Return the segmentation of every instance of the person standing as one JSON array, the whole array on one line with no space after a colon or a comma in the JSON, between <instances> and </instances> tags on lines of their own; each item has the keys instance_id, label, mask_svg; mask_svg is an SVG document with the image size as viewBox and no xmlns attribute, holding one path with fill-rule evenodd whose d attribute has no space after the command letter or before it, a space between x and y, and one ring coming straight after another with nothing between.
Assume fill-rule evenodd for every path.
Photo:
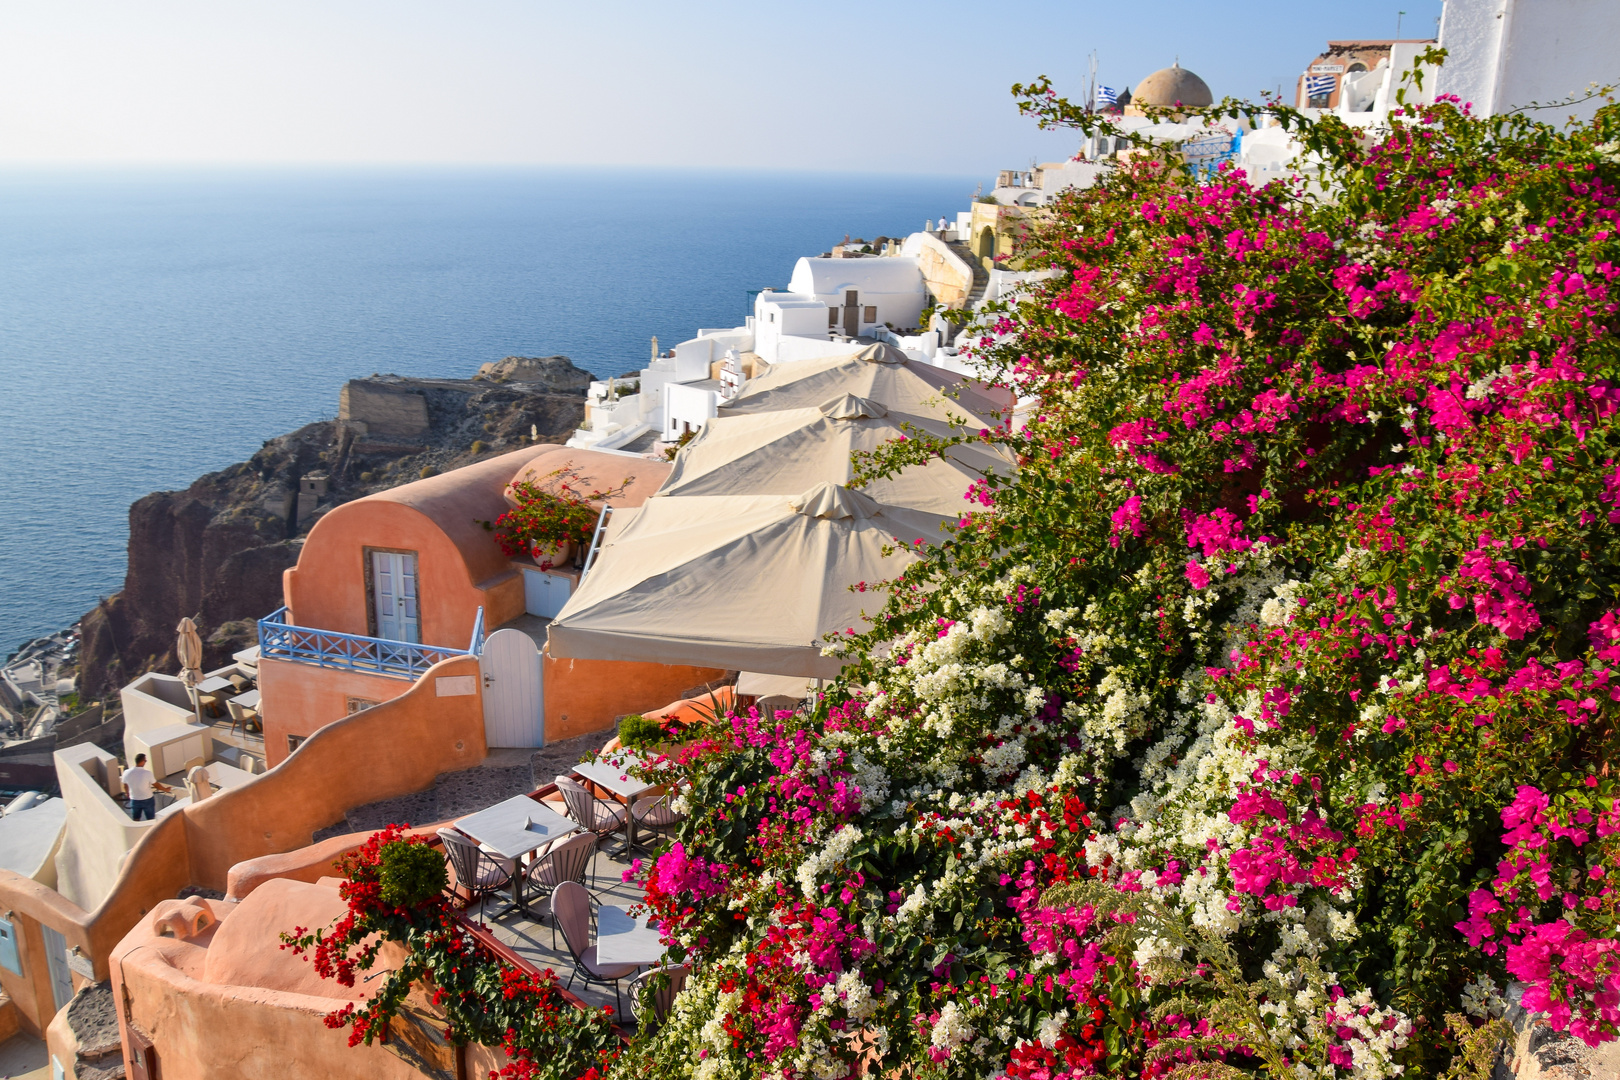
<instances>
[{"instance_id":1,"label":"person standing","mask_svg":"<svg viewBox=\"0 0 1620 1080\"><path fill-rule=\"evenodd\" d=\"M134 763L134 767L123 773L122 777L129 799L131 815L134 821L155 820L155 790L172 791L169 786L157 781L152 771L146 766L147 758L146 754L137 754Z\"/></svg>"}]
</instances>

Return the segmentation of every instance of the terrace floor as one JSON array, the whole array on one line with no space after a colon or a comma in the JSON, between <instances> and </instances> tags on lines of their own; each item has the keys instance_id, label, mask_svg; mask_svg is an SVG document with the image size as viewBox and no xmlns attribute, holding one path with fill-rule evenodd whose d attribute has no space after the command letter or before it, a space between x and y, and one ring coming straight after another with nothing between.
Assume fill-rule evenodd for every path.
<instances>
[{"instance_id":1,"label":"terrace floor","mask_svg":"<svg viewBox=\"0 0 1620 1080\"><path fill-rule=\"evenodd\" d=\"M488 899L467 911L469 919L483 924L497 940L511 949L539 971L551 969L566 983L576 968L559 931L554 937L548 902L540 899L531 904L532 915L509 909L508 893ZM611 904L627 909L641 900L642 891L638 885L624 883L622 876L630 864L621 857L610 857L605 850L599 850L592 861L592 874L587 874L585 883L592 895L593 904ZM570 991L592 1006L612 1008L616 1004L612 988L599 985L585 986L581 978L574 978ZM617 1021L623 1027L635 1029L631 1006L631 976L620 981L622 1012Z\"/></svg>"},{"instance_id":2,"label":"terrace floor","mask_svg":"<svg viewBox=\"0 0 1620 1080\"><path fill-rule=\"evenodd\" d=\"M206 724L209 728L211 737L218 743L222 743L254 756L263 764L265 760L265 739L262 733L246 733L240 724L233 726L229 719L208 719Z\"/></svg>"}]
</instances>

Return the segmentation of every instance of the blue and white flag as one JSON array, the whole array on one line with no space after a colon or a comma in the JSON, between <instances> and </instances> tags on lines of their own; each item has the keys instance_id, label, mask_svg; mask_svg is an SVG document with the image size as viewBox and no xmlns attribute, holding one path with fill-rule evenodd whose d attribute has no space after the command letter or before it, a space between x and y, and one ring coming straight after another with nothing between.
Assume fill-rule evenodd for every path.
<instances>
[{"instance_id":1,"label":"blue and white flag","mask_svg":"<svg viewBox=\"0 0 1620 1080\"><path fill-rule=\"evenodd\" d=\"M1095 107L1100 108L1112 107L1117 104L1118 92L1115 88L1098 85L1096 92Z\"/></svg>"},{"instance_id":2,"label":"blue and white flag","mask_svg":"<svg viewBox=\"0 0 1620 1080\"><path fill-rule=\"evenodd\" d=\"M1310 75L1305 78L1306 98L1330 96L1335 89L1337 76L1331 75Z\"/></svg>"}]
</instances>

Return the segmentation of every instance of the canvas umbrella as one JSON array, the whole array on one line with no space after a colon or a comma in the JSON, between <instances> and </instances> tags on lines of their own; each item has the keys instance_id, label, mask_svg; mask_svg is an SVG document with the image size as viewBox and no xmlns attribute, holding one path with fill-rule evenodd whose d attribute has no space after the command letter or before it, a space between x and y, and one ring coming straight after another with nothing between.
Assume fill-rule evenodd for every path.
<instances>
[{"instance_id":1,"label":"canvas umbrella","mask_svg":"<svg viewBox=\"0 0 1620 1080\"><path fill-rule=\"evenodd\" d=\"M994 427L1013 404L1012 395L941 368L910 359L900 350L878 342L850 356L778 363L745 384L734 399L720 404L719 416L816 407L843 393L878 401L895 412L946 421L952 416L963 418L974 428Z\"/></svg>"},{"instance_id":2,"label":"canvas umbrella","mask_svg":"<svg viewBox=\"0 0 1620 1080\"><path fill-rule=\"evenodd\" d=\"M186 617L181 620L177 627L176 654L181 668L180 676L188 687L195 687L202 679L203 648L200 635L192 618Z\"/></svg>"},{"instance_id":3,"label":"canvas umbrella","mask_svg":"<svg viewBox=\"0 0 1620 1080\"><path fill-rule=\"evenodd\" d=\"M843 661L822 655L825 634L868 627L863 611L881 608L885 593L851 590L856 584L893 578L918 557L906 549L895 550L894 541L936 540L944 516L882 505L858 491L823 482L800 495L700 496L649 499L616 537L603 546L592 569L548 629L548 648L553 657L681 664L812 678L834 678Z\"/></svg>"},{"instance_id":4,"label":"canvas umbrella","mask_svg":"<svg viewBox=\"0 0 1620 1080\"><path fill-rule=\"evenodd\" d=\"M853 474L852 453L872 450L907 435L907 428L947 438L962 432L939 420L896 412L873 400L845 393L811 408L717 417L708 421L690 444L682 448L658 496L797 494L822 481L847 486ZM883 504L956 517L968 509L963 496L974 482L990 472L1008 473L1013 467L1009 458L988 444L976 443L953 446L946 457L906 468L894 477L874 480L860 490Z\"/></svg>"}]
</instances>

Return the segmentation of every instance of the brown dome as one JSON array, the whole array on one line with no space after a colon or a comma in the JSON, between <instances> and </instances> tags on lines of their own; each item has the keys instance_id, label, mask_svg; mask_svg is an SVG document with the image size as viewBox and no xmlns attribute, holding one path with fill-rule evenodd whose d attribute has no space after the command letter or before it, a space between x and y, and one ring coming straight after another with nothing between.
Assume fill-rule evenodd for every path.
<instances>
[{"instance_id":1,"label":"brown dome","mask_svg":"<svg viewBox=\"0 0 1620 1080\"><path fill-rule=\"evenodd\" d=\"M1139 106L1176 106L1201 107L1213 104L1213 95L1204 80L1189 70L1180 68L1179 62L1171 67L1154 72L1140 82L1133 93L1133 103Z\"/></svg>"}]
</instances>

